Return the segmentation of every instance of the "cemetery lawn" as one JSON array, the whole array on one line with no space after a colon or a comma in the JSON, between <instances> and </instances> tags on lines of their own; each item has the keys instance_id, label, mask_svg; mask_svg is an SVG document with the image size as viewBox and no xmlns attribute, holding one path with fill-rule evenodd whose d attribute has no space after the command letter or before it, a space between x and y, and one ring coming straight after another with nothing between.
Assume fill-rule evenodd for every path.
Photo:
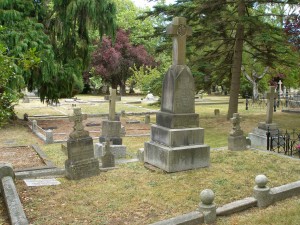
<instances>
[{"instance_id":1,"label":"cemetery lawn","mask_svg":"<svg viewBox=\"0 0 300 225\"><path fill-rule=\"evenodd\" d=\"M119 169L103 172L98 176L76 181L70 181L64 178L58 178L62 185L43 187L26 187L23 181L17 181L17 188L27 215L30 222L36 224L109 224L113 225L120 224L147 224L196 210L199 203L199 194L201 190L209 188L216 193L215 204L220 205L251 196L254 185L255 175L264 174L270 179L269 187L273 187L299 180L300 176L300 160L285 158L266 152L252 150L240 152L232 152L224 150L213 150L211 154L211 166L207 168L176 173L165 173L159 170L155 171L148 170L141 163L119 164ZM264 210L258 212L252 211L257 214L257 221ZM271 216L268 224L275 224ZM254 222L249 224L262 224Z\"/></svg>"},{"instance_id":2,"label":"cemetery lawn","mask_svg":"<svg viewBox=\"0 0 300 225\"><path fill-rule=\"evenodd\" d=\"M146 168L140 162L119 165L118 169L102 173L98 176L76 181L70 181L64 178L58 178L62 185L43 187L27 187L22 179L15 181L27 216L31 224L103 224L116 225L120 224L140 225L152 223L196 210L199 203L199 193L204 189L212 189L216 194L215 202L218 206L247 197L251 197L256 175L265 174L269 179L269 186L273 187L300 180L300 160L283 157L264 151L251 150L236 152L224 150L211 150L211 167L169 174L159 170L152 171ZM263 210L255 209L229 217L218 219L218 224L279 224L298 224L300 207L300 197L280 202ZM232 124L226 120L228 104L216 104L214 105L196 105L196 111L200 116L200 127L205 128L205 138L204 143L216 148L227 146L227 138ZM54 164L63 168L66 157L61 150L61 144L46 145L33 135L24 122L18 122L0 129L0 147L38 144ZM246 111L242 102L239 107L240 115L245 119L240 123L245 135L252 131L260 121L265 121L265 107L252 107ZM300 127L299 114L288 114L277 111L274 115L274 119L281 129L296 129ZM150 137L124 137L123 141L129 153L134 154ZM0 198L0 224L7 224L8 220L2 198ZM214 116L214 109L220 109L220 116ZM157 109L157 106L150 106L140 105L144 108ZM226 99L220 97L211 100L220 102ZM155 124L155 117L151 115L151 122Z\"/></svg>"}]
</instances>

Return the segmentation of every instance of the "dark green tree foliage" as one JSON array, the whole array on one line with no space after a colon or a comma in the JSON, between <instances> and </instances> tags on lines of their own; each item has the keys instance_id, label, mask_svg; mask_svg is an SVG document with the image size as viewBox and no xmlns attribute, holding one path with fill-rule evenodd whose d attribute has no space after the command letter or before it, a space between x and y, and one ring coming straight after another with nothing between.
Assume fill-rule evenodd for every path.
<instances>
[{"instance_id":1,"label":"dark green tree foliage","mask_svg":"<svg viewBox=\"0 0 300 225\"><path fill-rule=\"evenodd\" d=\"M56 101L61 97L71 96L73 94L82 90L83 86L82 77L82 72L88 63L89 45L88 28L98 28L100 37L105 33L114 34L115 24L114 25L115 11L115 6L108 1L104 0L95 0L83 1L75 0L71 1L59 0L54 1L32 0L4 0L0 2L0 23L8 28L0 32L0 40L7 46L8 52L8 56L21 57L24 53L30 49L35 49L37 55L41 60L40 64L27 72L20 67L16 67L17 72L22 72L25 83L29 90L37 90L42 101L46 100L48 102Z\"/></svg>"},{"instance_id":2,"label":"dark green tree foliage","mask_svg":"<svg viewBox=\"0 0 300 225\"><path fill-rule=\"evenodd\" d=\"M226 84L229 76L231 81L230 86L230 101L228 115L229 119L238 109L238 97L240 85L241 68L243 52L250 55L252 59L259 60L263 65L272 67L277 63L287 63L282 56L289 53L289 49L285 47L287 43L281 27L270 24L264 19L269 16L262 8L266 9L265 5L270 8L277 4L299 4L299 1L273 1L233 0L229 1L225 0L177 0L176 4L169 6L157 6L154 11L148 12L146 16L157 16L163 14L169 20L175 16L183 16L187 18L189 26L193 28L193 35L188 41L188 50L187 52L192 71L200 77L197 77L198 83L202 83L202 88L209 87L214 84ZM156 32L162 33L165 28L159 27ZM272 14L272 18L278 16Z\"/></svg>"}]
</instances>

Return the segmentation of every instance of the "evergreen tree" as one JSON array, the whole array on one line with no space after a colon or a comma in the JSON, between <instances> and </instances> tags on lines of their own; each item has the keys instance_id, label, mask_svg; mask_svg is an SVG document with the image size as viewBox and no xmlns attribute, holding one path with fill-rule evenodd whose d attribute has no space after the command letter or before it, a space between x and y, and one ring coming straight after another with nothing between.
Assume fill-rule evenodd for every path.
<instances>
[{"instance_id":1,"label":"evergreen tree","mask_svg":"<svg viewBox=\"0 0 300 225\"><path fill-rule=\"evenodd\" d=\"M202 80L208 82L206 83L209 87L214 80L221 81L230 76L230 100L227 118L231 118L233 114L238 111L238 99L240 87L241 71L241 67L243 62L242 57L245 52L251 55L253 59L257 59L265 66L273 67L276 63L284 63L282 55L289 54L289 48L279 48L279 46L286 46L286 40L281 27L267 22L265 18L269 16L275 17L278 16L282 17L284 15L277 15L273 13L268 13L266 8L270 9L278 4L291 4L299 5L299 1L279 1L268 1L262 0L258 1L248 0L234 0L230 1L222 0L177 0L176 4L169 6L162 5L155 7L155 10L147 13L147 16L157 16L163 14L165 18L170 19L175 16L183 16L187 18L189 24L193 30L193 37L188 41L189 49L188 53L192 70L197 72L193 73L202 76ZM161 27L157 29L158 33L163 32Z\"/></svg>"},{"instance_id":2,"label":"evergreen tree","mask_svg":"<svg viewBox=\"0 0 300 225\"><path fill-rule=\"evenodd\" d=\"M101 37L105 33L114 34L115 25L114 21L115 17L115 6L110 1L102 0L71 0L67 1L55 0L51 1L41 0L6 0L0 2L0 23L8 28L0 32L0 39L8 49L8 56L22 57L27 50L35 49L36 54L41 60L39 65L27 71L18 66L14 69L22 73L25 83L29 90L36 89L42 101L46 100L47 102L58 101L58 98L69 96L83 89L82 72L87 66L89 61L89 45L88 28L97 28Z\"/></svg>"}]
</instances>

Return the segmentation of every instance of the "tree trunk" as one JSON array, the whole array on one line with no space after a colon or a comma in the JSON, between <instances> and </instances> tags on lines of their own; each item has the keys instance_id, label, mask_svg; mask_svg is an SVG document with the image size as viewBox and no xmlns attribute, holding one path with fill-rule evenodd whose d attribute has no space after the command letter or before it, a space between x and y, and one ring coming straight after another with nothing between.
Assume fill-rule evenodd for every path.
<instances>
[{"instance_id":1,"label":"tree trunk","mask_svg":"<svg viewBox=\"0 0 300 225\"><path fill-rule=\"evenodd\" d=\"M126 85L124 84L120 84L120 95L122 96L126 95Z\"/></svg>"},{"instance_id":2,"label":"tree trunk","mask_svg":"<svg viewBox=\"0 0 300 225\"><path fill-rule=\"evenodd\" d=\"M238 22L235 39L234 53L231 74L232 72L230 91L230 96L228 112L227 117L228 121L231 117L232 119L233 113L238 113L238 100L240 88L241 69L242 63L243 44L244 40L244 31L243 18L245 15L245 4L244 0L240 0L238 4L238 14L240 21Z\"/></svg>"},{"instance_id":3,"label":"tree trunk","mask_svg":"<svg viewBox=\"0 0 300 225\"><path fill-rule=\"evenodd\" d=\"M253 84L252 82L253 88L253 101L254 101L258 100L259 95L258 88L258 84L255 79L254 81L253 79Z\"/></svg>"}]
</instances>

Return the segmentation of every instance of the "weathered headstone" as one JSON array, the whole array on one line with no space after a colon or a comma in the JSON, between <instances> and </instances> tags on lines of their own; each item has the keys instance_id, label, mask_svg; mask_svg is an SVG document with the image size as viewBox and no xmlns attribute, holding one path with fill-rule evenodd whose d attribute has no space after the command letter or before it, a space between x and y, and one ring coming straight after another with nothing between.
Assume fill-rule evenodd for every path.
<instances>
[{"instance_id":1,"label":"weathered headstone","mask_svg":"<svg viewBox=\"0 0 300 225\"><path fill-rule=\"evenodd\" d=\"M84 130L84 125L83 127L82 121L87 118L87 115L81 115L81 108L74 108L74 116L70 117L70 121L74 121L74 128L73 132L69 136L69 138L67 142L67 146L68 158L65 162L66 176L69 179L75 180L97 175L100 173L99 167L99 162L95 157L94 159L93 139L89 136L89 132Z\"/></svg>"},{"instance_id":2,"label":"weathered headstone","mask_svg":"<svg viewBox=\"0 0 300 225\"><path fill-rule=\"evenodd\" d=\"M102 168L116 167L115 166L115 158L111 151L110 145L110 141L108 138L105 143L105 152L103 156L101 158L102 164Z\"/></svg>"},{"instance_id":3,"label":"weathered headstone","mask_svg":"<svg viewBox=\"0 0 300 225\"><path fill-rule=\"evenodd\" d=\"M107 139L109 139L112 143L112 145L110 146L112 154L116 154L115 157L121 157L126 156L126 146L122 145L122 126L121 122L117 118L115 110L116 106L116 91L115 89L111 89L111 94L109 98L109 115L108 120L103 120L102 123L102 130L101 135L99 138L99 142L101 143L96 144L95 149L95 156L97 157L101 157L103 152L102 150Z\"/></svg>"},{"instance_id":4,"label":"weathered headstone","mask_svg":"<svg viewBox=\"0 0 300 225\"><path fill-rule=\"evenodd\" d=\"M277 124L273 122L273 114L274 100L276 97L275 92L275 88L274 86L270 86L266 97L267 99L267 104L266 121L264 122L260 122L258 123L258 127L253 130L253 132L248 134L250 141L251 139L251 146L253 147L265 149L267 148L267 136L266 134L268 130L269 130L271 134L275 134L278 128Z\"/></svg>"},{"instance_id":5,"label":"weathered headstone","mask_svg":"<svg viewBox=\"0 0 300 225\"><path fill-rule=\"evenodd\" d=\"M145 117L145 124L149 124L150 122L150 114L146 114Z\"/></svg>"},{"instance_id":6,"label":"weathered headstone","mask_svg":"<svg viewBox=\"0 0 300 225\"><path fill-rule=\"evenodd\" d=\"M210 150L209 146L203 144L204 138L204 129L199 127L199 115L195 113L194 92L194 79L188 66L185 65L186 38L191 35L191 28L186 25L186 19L183 17L175 17L172 23L167 28L167 34L171 35L173 39L173 64L169 69L164 78L163 86L161 110L156 114L156 124L151 126L151 141L145 142L144 157L145 162L160 168L168 172L173 172L210 166L209 165L210 157Z\"/></svg>"},{"instance_id":7,"label":"weathered headstone","mask_svg":"<svg viewBox=\"0 0 300 225\"><path fill-rule=\"evenodd\" d=\"M215 109L214 112L215 117L216 116L220 116L220 110L219 109Z\"/></svg>"},{"instance_id":8,"label":"weathered headstone","mask_svg":"<svg viewBox=\"0 0 300 225\"><path fill-rule=\"evenodd\" d=\"M238 113L234 113L233 116L234 117L230 119L232 124L232 129L228 138L228 150L246 150L247 146L247 141L245 136L244 138L243 132L240 126L241 118Z\"/></svg>"},{"instance_id":9,"label":"weathered headstone","mask_svg":"<svg viewBox=\"0 0 300 225\"><path fill-rule=\"evenodd\" d=\"M111 141L112 141L113 145L122 145L122 139L120 136L121 126L121 122L116 120L115 108L116 106L116 91L115 89L111 89L111 93L109 103L109 116L108 120L103 120L102 123L102 133L99 139L100 143L101 143L105 142L108 137Z\"/></svg>"},{"instance_id":10,"label":"weathered headstone","mask_svg":"<svg viewBox=\"0 0 300 225\"><path fill-rule=\"evenodd\" d=\"M276 97L275 88L274 86L270 86L269 91L267 94L266 99L267 97L267 104L266 121L264 122L260 122L258 126L260 129L267 130L268 128L272 130L275 129L277 129L277 124L273 123L273 112L274 102Z\"/></svg>"}]
</instances>

